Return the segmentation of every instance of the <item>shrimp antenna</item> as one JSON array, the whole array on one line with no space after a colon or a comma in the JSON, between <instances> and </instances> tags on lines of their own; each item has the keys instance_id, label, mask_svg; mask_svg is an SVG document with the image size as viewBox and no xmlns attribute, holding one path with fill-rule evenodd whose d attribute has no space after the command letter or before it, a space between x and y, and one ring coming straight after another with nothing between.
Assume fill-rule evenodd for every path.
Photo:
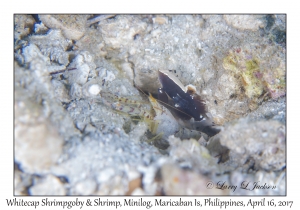
<instances>
[{"instance_id":1,"label":"shrimp antenna","mask_svg":"<svg viewBox=\"0 0 300 210\"><path fill-rule=\"evenodd\" d=\"M48 73L51 75L60 74L58 73L63 73L74 70L77 70L77 68L69 68L71 69L67 69L55 71Z\"/></svg>"}]
</instances>

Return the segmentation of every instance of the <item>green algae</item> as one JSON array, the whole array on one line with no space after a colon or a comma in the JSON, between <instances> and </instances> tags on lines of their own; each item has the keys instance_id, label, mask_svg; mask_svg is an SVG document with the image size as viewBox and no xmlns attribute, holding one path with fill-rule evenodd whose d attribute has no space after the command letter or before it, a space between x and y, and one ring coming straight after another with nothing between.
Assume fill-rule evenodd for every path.
<instances>
[{"instance_id":1,"label":"green algae","mask_svg":"<svg viewBox=\"0 0 300 210\"><path fill-rule=\"evenodd\" d=\"M252 74L253 72L254 71L259 70L259 61L257 59L253 59L251 60L247 60L246 63L246 67L247 71L251 72Z\"/></svg>"},{"instance_id":2,"label":"green algae","mask_svg":"<svg viewBox=\"0 0 300 210\"><path fill-rule=\"evenodd\" d=\"M228 56L224 58L223 63L223 67L227 70L229 70L240 76L241 76L241 84L242 84L246 94L248 98L259 97L263 92L263 86L262 81L261 81L259 76L257 76L261 74L259 67L259 61L257 58L247 59L244 53L240 53L233 51L234 52L230 52Z\"/></svg>"},{"instance_id":3,"label":"green algae","mask_svg":"<svg viewBox=\"0 0 300 210\"><path fill-rule=\"evenodd\" d=\"M264 91L268 92L270 97L274 99L286 94L285 93L285 89L286 85L285 78L285 68L282 63L276 68L271 67L266 69L261 69L260 63L265 63L270 61L267 60L262 60L255 56L247 50L231 50L228 54L223 60L223 65L224 69L228 70L233 73L240 78L240 83L239 87L245 89L245 95L250 99L254 100L260 98ZM239 93L238 89L236 92Z\"/></svg>"},{"instance_id":4,"label":"green algae","mask_svg":"<svg viewBox=\"0 0 300 210\"><path fill-rule=\"evenodd\" d=\"M246 81L245 88L245 92L246 94L249 98L258 97L262 94L264 88L263 87L262 81L256 76L254 75L260 74L259 63L260 62L256 59L251 59L253 60L249 60L245 61L246 69L246 71L242 73L243 80Z\"/></svg>"}]
</instances>

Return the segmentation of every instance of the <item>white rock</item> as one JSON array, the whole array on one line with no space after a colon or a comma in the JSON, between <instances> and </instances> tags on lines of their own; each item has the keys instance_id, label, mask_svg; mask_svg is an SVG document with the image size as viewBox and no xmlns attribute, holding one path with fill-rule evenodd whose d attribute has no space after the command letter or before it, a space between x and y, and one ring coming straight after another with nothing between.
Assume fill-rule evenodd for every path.
<instances>
[{"instance_id":1,"label":"white rock","mask_svg":"<svg viewBox=\"0 0 300 210\"><path fill-rule=\"evenodd\" d=\"M126 62L127 63L124 63L121 65L122 69L128 77L130 80L131 81L133 82L134 76L132 66L131 64Z\"/></svg>"},{"instance_id":2,"label":"white rock","mask_svg":"<svg viewBox=\"0 0 300 210\"><path fill-rule=\"evenodd\" d=\"M58 178L50 174L49 174L39 182L30 188L29 191L30 195L44 195L42 196L48 195L52 195L50 196L57 195L55 196L62 195L66 195L66 191L63 184L62 184Z\"/></svg>"},{"instance_id":3,"label":"white rock","mask_svg":"<svg viewBox=\"0 0 300 210\"><path fill-rule=\"evenodd\" d=\"M94 193L97 187L97 183L93 180L91 179L88 179L81 181L78 183L77 183L75 187L76 195L89 195L93 194L93 191Z\"/></svg>"},{"instance_id":4,"label":"white rock","mask_svg":"<svg viewBox=\"0 0 300 210\"><path fill-rule=\"evenodd\" d=\"M90 71L94 70L96 66L95 65L93 61L93 57L86 51L85 51L83 52L82 52L74 58L74 59L70 65L70 67L74 67L77 69L75 70L64 73L64 76L69 78L68 79L70 84L76 83L80 85L86 84L88 76L90 72Z\"/></svg>"},{"instance_id":5,"label":"white rock","mask_svg":"<svg viewBox=\"0 0 300 210\"><path fill-rule=\"evenodd\" d=\"M71 99L76 99L76 98L78 99L82 97L82 87L76 83L73 83L71 86L69 94Z\"/></svg>"},{"instance_id":6,"label":"white rock","mask_svg":"<svg viewBox=\"0 0 300 210\"><path fill-rule=\"evenodd\" d=\"M107 182L113 175L114 177L115 171L113 168L107 168L103 170L102 170L98 176L97 178L97 182L100 183Z\"/></svg>"},{"instance_id":7,"label":"white rock","mask_svg":"<svg viewBox=\"0 0 300 210\"><path fill-rule=\"evenodd\" d=\"M263 22L260 20L260 16L254 15L224 15L224 18L228 24L229 24L236 28L243 30L251 30L255 31L264 26Z\"/></svg>"},{"instance_id":8,"label":"white rock","mask_svg":"<svg viewBox=\"0 0 300 210\"><path fill-rule=\"evenodd\" d=\"M22 108L19 107L19 103L16 104L15 109L16 116L15 121L15 161L19 163L22 170L28 173L34 173L41 174L49 172L50 168L55 164L59 157L62 151L63 140L58 134L57 130L43 117L41 112L40 107L34 104L29 101L24 101L27 103L23 104L21 103Z\"/></svg>"},{"instance_id":9,"label":"white rock","mask_svg":"<svg viewBox=\"0 0 300 210\"><path fill-rule=\"evenodd\" d=\"M106 71L106 77L104 77L105 81L112 81L116 78L113 72L109 71Z\"/></svg>"},{"instance_id":10,"label":"white rock","mask_svg":"<svg viewBox=\"0 0 300 210\"><path fill-rule=\"evenodd\" d=\"M85 26L87 19L87 17L83 15L39 15L39 18L47 27L52 28L61 29L63 33L66 38L71 39L77 40L81 38L84 34L85 30Z\"/></svg>"},{"instance_id":11,"label":"white rock","mask_svg":"<svg viewBox=\"0 0 300 210\"><path fill-rule=\"evenodd\" d=\"M98 85L96 84L94 84L90 86L89 89L89 93L92 95L98 95L100 92L101 91L101 87Z\"/></svg>"},{"instance_id":12,"label":"white rock","mask_svg":"<svg viewBox=\"0 0 300 210\"><path fill-rule=\"evenodd\" d=\"M141 188L138 188L134 189L134 191L130 194L136 196L141 196L145 195L145 193Z\"/></svg>"}]
</instances>

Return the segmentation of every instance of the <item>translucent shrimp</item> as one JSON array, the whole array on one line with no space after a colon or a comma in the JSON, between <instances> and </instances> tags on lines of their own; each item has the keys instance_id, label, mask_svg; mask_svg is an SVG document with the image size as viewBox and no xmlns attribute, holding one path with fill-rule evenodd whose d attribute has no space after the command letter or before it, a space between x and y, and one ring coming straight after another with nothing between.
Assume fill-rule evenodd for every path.
<instances>
[{"instance_id":1,"label":"translucent shrimp","mask_svg":"<svg viewBox=\"0 0 300 210\"><path fill-rule=\"evenodd\" d=\"M101 92L101 97L106 100L105 103L106 105L110 105L111 108L122 113L129 114L127 115L138 117L145 122L148 126L149 131L153 134L156 134L156 132L159 122L154 120L155 115L159 105L154 98L151 95L148 97L153 107L149 106L147 107L145 102L140 101L131 99L127 97L120 96L107 92ZM155 103L155 105L152 104L153 103Z\"/></svg>"}]
</instances>

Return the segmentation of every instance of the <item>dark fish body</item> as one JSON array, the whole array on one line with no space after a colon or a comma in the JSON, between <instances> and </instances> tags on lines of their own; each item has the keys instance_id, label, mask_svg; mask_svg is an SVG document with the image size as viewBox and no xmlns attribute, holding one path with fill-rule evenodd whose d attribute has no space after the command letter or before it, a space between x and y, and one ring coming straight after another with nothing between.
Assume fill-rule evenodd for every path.
<instances>
[{"instance_id":1,"label":"dark fish body","mask_svg":"<svg viewBox=\"0 0 300 210\"><path fill-rule=\"evenodd\" d=\"M173 79L169 76L172 74L166 74L160 71L159 72L159 79L162 86L161 90L159 90L159 99L165 102L165 96L161 96L162 94L166 94L172 100L167 102L170 103L175 107L178 112L178 115L183 116L180 118L187 119L191 119L192 117L197 121L201 121L206 115L205 105L202 100L198 97L194 96L182 89L183 85L182 86L182 87L177 83L173 81Z\"/></svg>"},{"instance_id":2,"label":"dark fish body","mask_svg":"<svg viewBox=\"0 0 300 210\"><path fill-rule=\"evenodd\" d=\"M215 128L212 120L207 117L206 112L206 107L204 101L197 95L195 89L194 91L190 91L179 81L177 77L165 70L160 70L158 75L160 83L162 84L162 88L158 88L158 99L164 103L170 105L168 106L173 108L169 110L176 116L176 117L188 122L189 127L192 129L200 131L212 136L219 132L219 129Z\"/></svg>"}]
</instances>

